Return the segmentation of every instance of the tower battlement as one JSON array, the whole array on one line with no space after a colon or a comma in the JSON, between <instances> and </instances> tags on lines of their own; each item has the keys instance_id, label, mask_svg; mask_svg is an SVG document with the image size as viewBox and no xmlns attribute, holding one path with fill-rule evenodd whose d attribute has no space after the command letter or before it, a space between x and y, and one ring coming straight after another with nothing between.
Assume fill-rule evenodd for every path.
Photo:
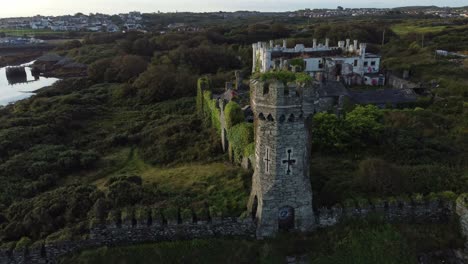
<instances>
[{"instance_id":1,"label":"tower battlement","mask_svg":"<svg viewBox=\"0 0 468 264\"><path fill-rule=\"evenodd\" d=\"M256 79L251 79L251 102L252 110L257 113L256 117L262 120L261 113L266 118L271 114L274 119L281 122L285 120L284 117L288 118L288 115L294 114L298 118L305 119L313 113L315 108L314 101L316 90L316 84L302 84L291 82L286 84L280 81L272 80L263 81Z\"/></svg>"}]
</instances>

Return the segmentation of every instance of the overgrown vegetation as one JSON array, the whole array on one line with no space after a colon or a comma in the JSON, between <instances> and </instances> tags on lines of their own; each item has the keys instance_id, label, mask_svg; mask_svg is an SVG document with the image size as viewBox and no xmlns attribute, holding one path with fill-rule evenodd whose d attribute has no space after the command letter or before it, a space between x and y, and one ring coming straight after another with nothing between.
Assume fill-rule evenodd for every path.
<instances>
[{"instance_id":1,"label":"overgrown vegetation","mask_svg":"<svg viewBox=\"0 0 468 264\"><path fill-rule=\"evenodd\" d=\"M274 80L280 81L287 85L288 82L307 83L312 81L312 79L308 74L299 72L300 73L295 73L290 71L282 70L280 71L272 71L264 73L258 74L255 77L260 79L261 81Z\"/></svg>"}]
</instances>

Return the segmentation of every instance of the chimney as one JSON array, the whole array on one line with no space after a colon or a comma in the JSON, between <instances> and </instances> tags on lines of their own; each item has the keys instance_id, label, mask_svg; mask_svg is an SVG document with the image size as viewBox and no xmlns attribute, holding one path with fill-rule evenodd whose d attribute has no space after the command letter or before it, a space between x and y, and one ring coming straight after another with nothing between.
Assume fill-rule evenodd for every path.
<instances>
[{"instance_id":1,"label":"chimney","mask_svg":"<svg viewBox=\"0 0 468 264\"><path fill-rule=\"evenodd\" d=\"M354 49L357 50L358 46L358 40L354 40Z\"/></svg>"},{"instance_id":2,"label":"chimney","mask_svg":"<svg viewBox=\"0 0 468 264\"><path fill-rule=\"evenodd\" d=\"M283 49L287 49L287 43L286 39L283 39Z\"/></svg>"},{"instance_id":3,"label":"chimney","mask_svg":"<svg viewBox=\"0 0 468 264\"><path fill-rule=\"evenodd\" d=\"M361 43L360 46L360 54L364 59L366 52L366 45L367 47L366 43Z\"/></svg>"},{"instance_id":4,"label":"chimney","mask_svg":"<svg viewBox=\"0 0 468 264\"><path fill-rule=\"evenodd\" d=\"M346 49L349 49L350 43L350 39L346 39Z\"/></svg>"},{"instance_id":5,"label":"chimney","mask_svg":"<svg viewBox=\"0 0 468 264\"><path fill-rule=\"evenodd\" d=\"M344 50L345 48L345 42L344 41L340 41L339 40L338 45L339 48Z\"/></svg>"},{"instance_id":6,"label":"chimney","mask_svg":"<svg viewBox=\"0 0 468 264\"><path fill-rule=\"evenodd\" d=\"M313 48L316 49L317 47L317 40L315 37L313 40Z\"/></svg>"},{"instance_id":7,"label":"chimney","mask_svg":"<svg viewBox=\"0 0 468 264\"><path fill-rule=\"evenodd\" d=\"M328 49L329 45L329 38L326 38L325 43L325 45Z\"/></svg>"},{"instance_id":8,"label":"chimney","mask_svg":"<svg viewBox=\"0 0 468 264\"><path fill-rule=\"evenodd\" d=\"M274 41L272 40L270 40L270 48L274 48Z\"/></svg>"}]
</instances>

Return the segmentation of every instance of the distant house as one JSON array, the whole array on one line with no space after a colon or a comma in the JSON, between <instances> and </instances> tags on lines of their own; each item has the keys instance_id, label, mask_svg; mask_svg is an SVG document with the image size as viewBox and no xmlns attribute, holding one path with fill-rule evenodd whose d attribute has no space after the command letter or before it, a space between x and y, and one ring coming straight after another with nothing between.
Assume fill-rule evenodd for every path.
<instances>
[{"instance_id":1,"label":"distant house","mask_svg":"<svg viewBox=\"0 0 468 264\"><path fill-rule=\"evenodd\" d=\"M113 24L109 24L108 26L107 24L107 32L119 32L120 30L120 29L117 25Z\"/></svg>"},{"instance_id":2,"label":"distant house","mask_svg":"<svg viewBox=\"0 0 468 264\"><path fill-rule=\"evenodd\" d=\"M100 26L90 26L86 28L88 31L96 32L101 31L102 27Z\"/></svg>"},{"instance_id":3,"label":"distant house","mask_svg":"<svg viewBox=\"0 0 468 264\"><path fill-rule=\"evenodd\" d=\"M440 56L448 56L449 54L449 52L444 50L436 50L436 54Z\"/></svg>"},{"instance_id":4,"label":"distant house","mask_svg":"<svg viewBox=\"0 0 468 264\"><path fill-rule=\"evenodd\" d=\"M184 23L174 23L170 24L166 27L169 29L176 29L185 27L187 25Z\"/></svg>"}]
</instances>

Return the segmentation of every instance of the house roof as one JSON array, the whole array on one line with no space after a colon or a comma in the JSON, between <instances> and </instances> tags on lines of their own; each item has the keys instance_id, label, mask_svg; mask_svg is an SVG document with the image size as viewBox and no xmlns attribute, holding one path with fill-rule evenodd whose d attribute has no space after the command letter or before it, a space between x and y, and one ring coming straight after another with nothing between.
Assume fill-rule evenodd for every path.
<instances>
[{"instance_id":1,"label":"house roof","mask_svg":"<svg viewBox=\"0 0 468 264\"><path fill-rule=\"evenodd\" d=\"M332 97L344 95L350 96L348 91L342 83L337 81L328 81L326 82L321 84L317 90L319 95L319 97Z\"/></svg>"},{"instance_id":2,"label":"house roof","mask_svg":"<svg viewBox=\"0 0 468 264\"><path fill-rule=\"evenodd\" d=\"M413 91L406 89L382 89L380 90L358 91L351 91L349 92L352 99L358 103L363 104L376 104L397 103L401 103L412 102L417 100L417 98Z\"/></svg>"}]
</instances>

